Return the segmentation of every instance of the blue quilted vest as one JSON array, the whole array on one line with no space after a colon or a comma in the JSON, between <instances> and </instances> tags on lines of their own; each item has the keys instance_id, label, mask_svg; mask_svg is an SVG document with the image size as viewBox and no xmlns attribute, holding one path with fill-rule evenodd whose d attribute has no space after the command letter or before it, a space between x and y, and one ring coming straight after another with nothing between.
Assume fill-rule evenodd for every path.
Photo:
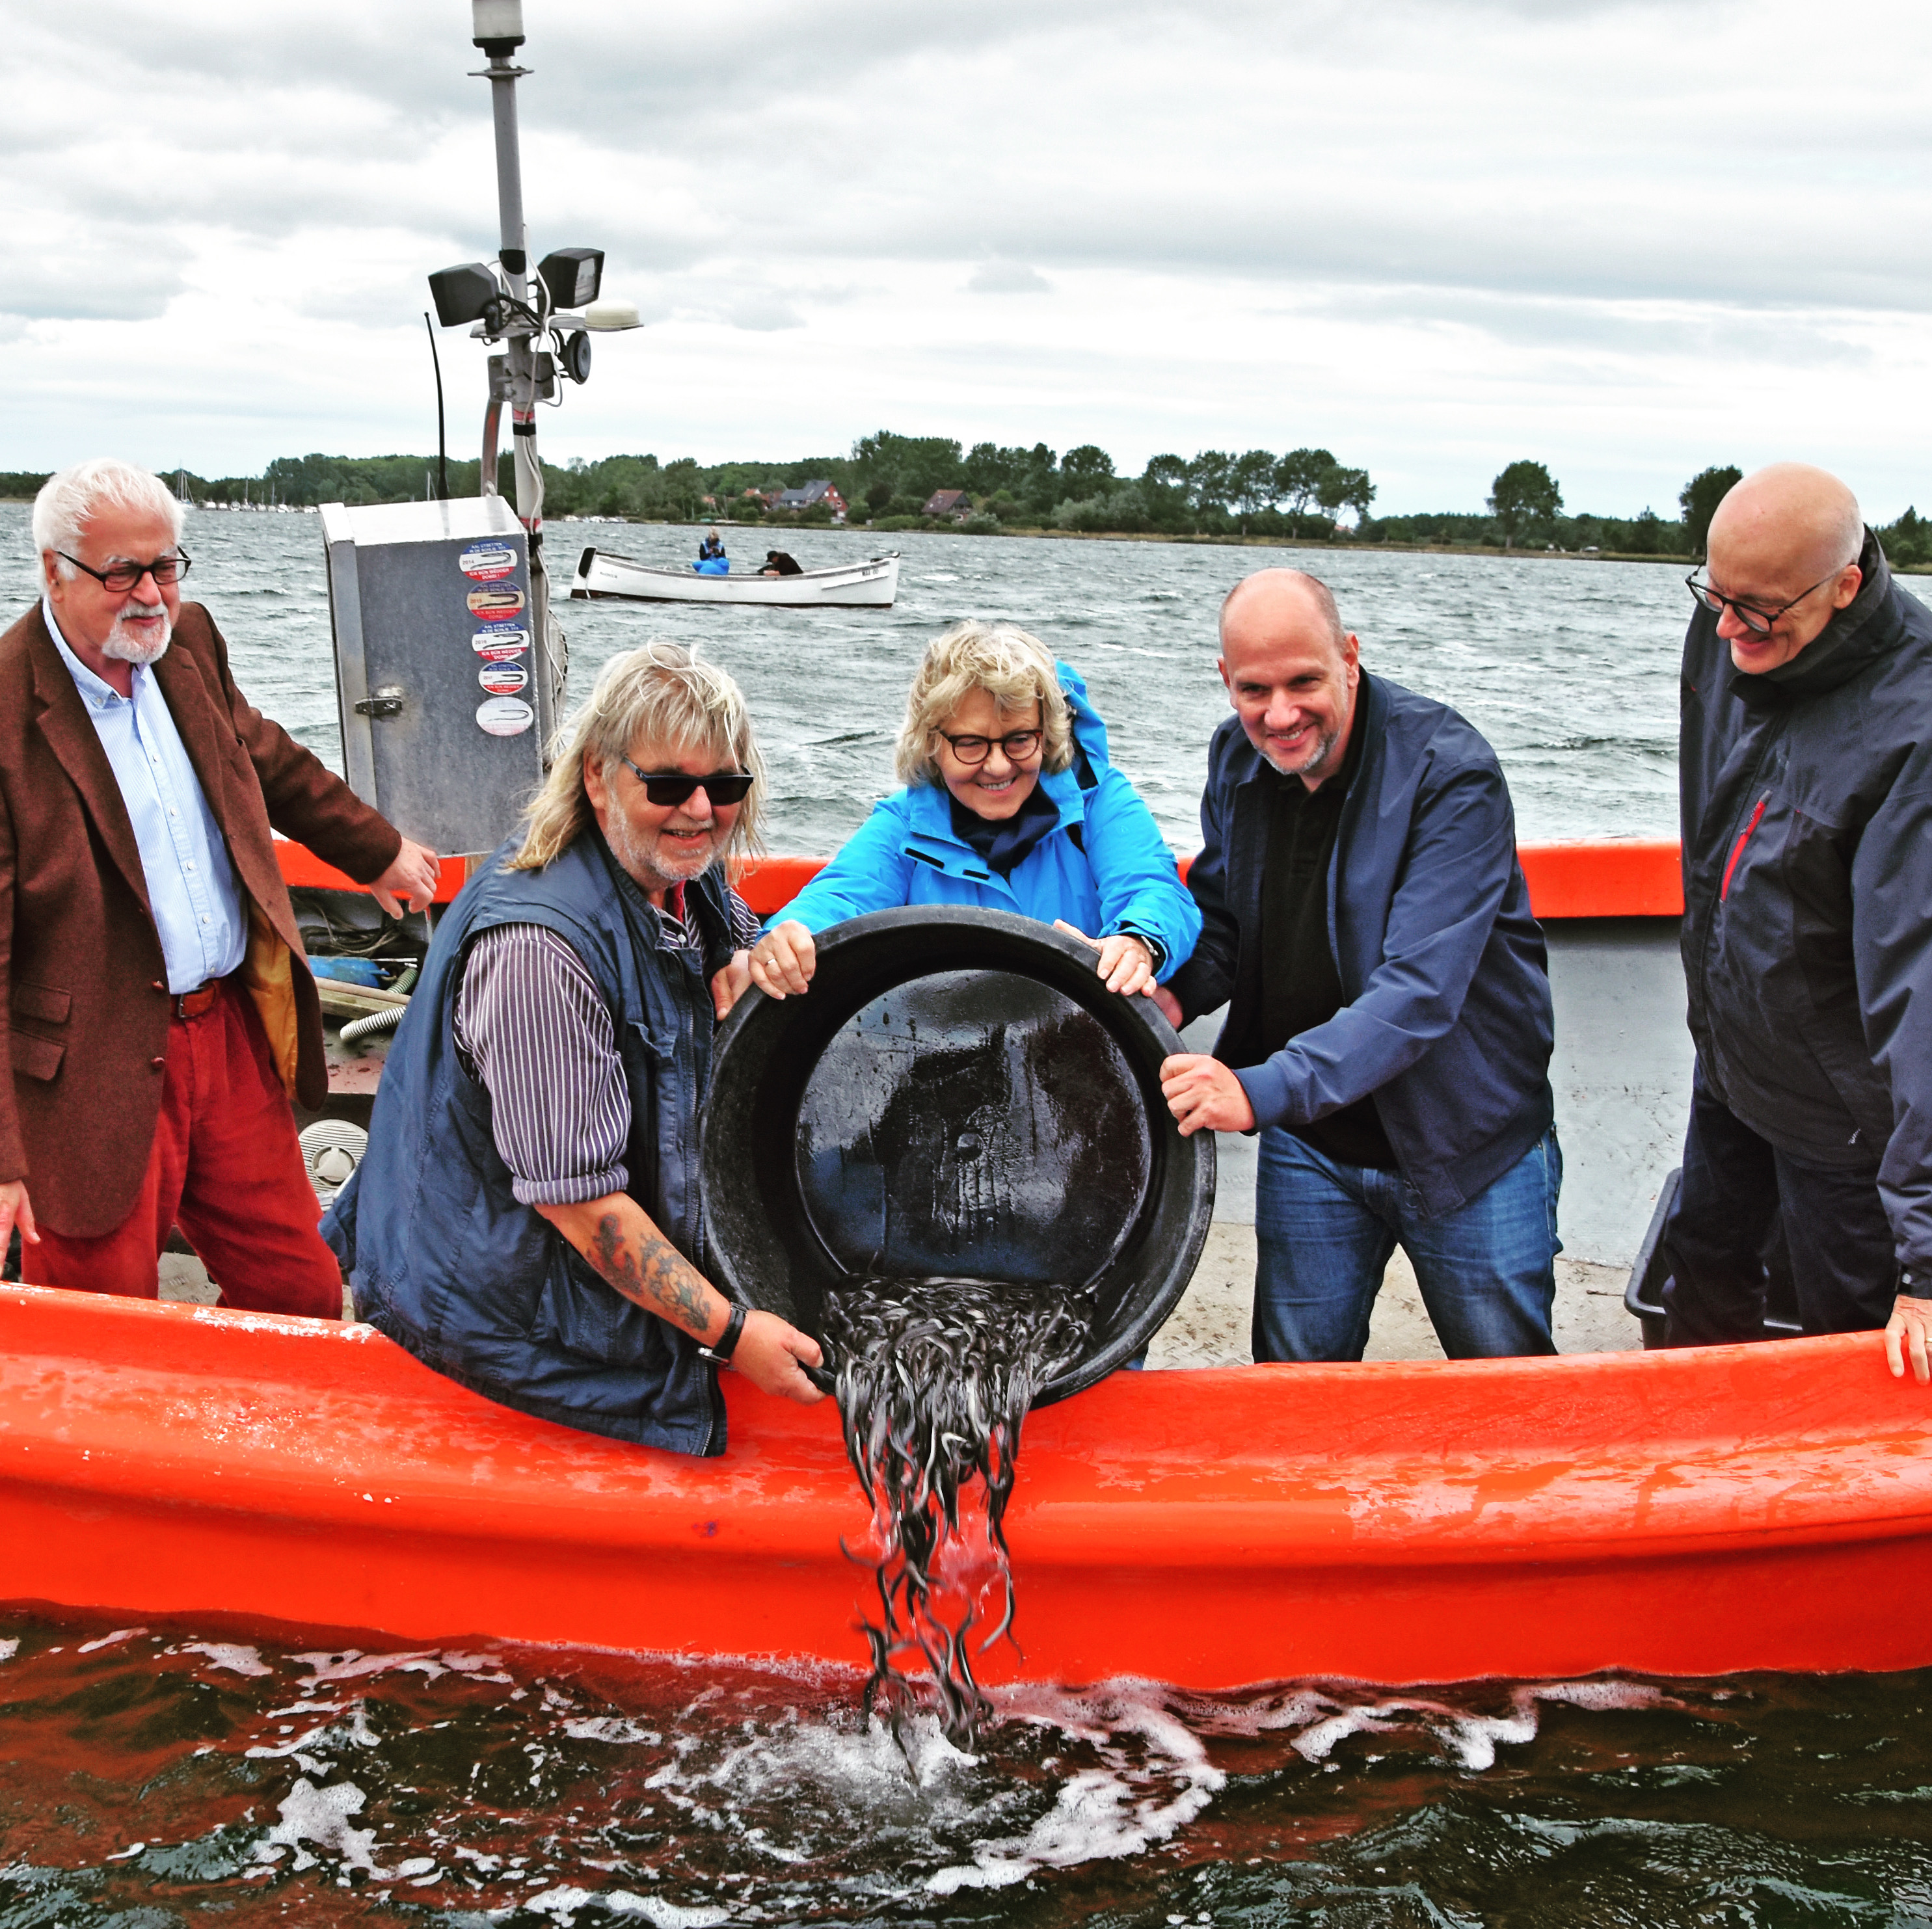
<instances>
[{"instance_id":1,"label":"blue quilted vest","mask_svg":"<svg viewBox=\"0 0 1932 1929\"><path fill-rule=\"evenodd\" d=\"M488 1092L463 1066L452 1033L462 963L476 934L505 924L536 924L558 933L582 960L612 1015L633 1116L625 1158L630 1194L681 1254L701 1266L703 1248L697 1168L698 1116L710 1070L714 1018L706 978L729 950L723 878L715 871L686 887L686 901L706 941L704 970L658 945L658 916L591 828L542 872L503 870L508 841L465 888L437 927L418 986L388 1054L373 1114L368 1155L323 1221L322 1233L350 1274L358 1313L430 1367L487 1397L542 1418L640 1444L702 1455L724 1451L726 1421L713 1371L688 1335L617 1293L539 1214L513 1197L512 1173L495 1148Z\"/></svg>"}]
</instances>

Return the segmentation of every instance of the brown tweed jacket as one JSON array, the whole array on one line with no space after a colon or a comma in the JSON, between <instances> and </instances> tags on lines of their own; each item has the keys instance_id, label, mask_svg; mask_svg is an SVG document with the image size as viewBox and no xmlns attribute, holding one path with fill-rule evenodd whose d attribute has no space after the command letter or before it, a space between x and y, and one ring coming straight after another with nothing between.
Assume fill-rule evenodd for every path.
<instances>
[{"instance_id":1,"label":"brown tweed jacket","mask_svg":"<svg viewBox=\"0 0 1932 1929\"><path fill-rule=\"evenodd\" d=\"M0 637L0 1023L4 1023L13 1077L0 1080L0 1182L24 1179L38 1221L69 1237L98 1237L118 1226L132 1206L154 1142L170 1015L164 961L131 822L94 728L37 606ZM188 603L154 674L233 861L250 921L246 975L287 1089L305 1106L319 1107L328 1087L319 1002L272 844L271 825L362 882L381 875L400 849L400 834L315 757L249 704L232 681L225 642L202 607Z\"/></svg>"}]
</instances>

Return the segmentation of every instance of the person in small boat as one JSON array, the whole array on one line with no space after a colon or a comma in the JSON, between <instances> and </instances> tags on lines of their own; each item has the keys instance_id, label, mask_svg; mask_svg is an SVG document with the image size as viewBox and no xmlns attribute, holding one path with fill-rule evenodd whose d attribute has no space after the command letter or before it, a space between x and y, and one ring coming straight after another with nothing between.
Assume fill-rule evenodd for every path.
<instances>
[{"instance_id":1,"label":"person in small boat","mask_svg":"<svg viewBox=\"0 0 1932 1929\"><path fill-rule=\"evenodd\" d=\"M148 471L104 458L52 475L35 499L32 528L41 568L42 598L0 638L0 1005L10 1034L11 1075L0 1076L0 1253L17 1227L27 1283L152 1299L158 1295L158 1257L178 1223L232 1307L340 1319L341 1276L316 1230L316 1208L290 1101L319 1108L328 1089L321 1012L271 834L280 830L368 885L391 915L428 904L439 875L434 853L404 837L238 690L224 639L206 607L182 601L183 504Z\"/></svg>"},{"instance_id":2,"label":"person in small boat","mask_svg":"<svg viewBox=\"0 0 1932 1929\"><path fill-rule=\"evenodd\" d=\"M1768 1247L1780 1245L1804 1333L1884 1329L1891 1372L1932 1381L1932 613L1898 585L1850 489L1822 469L1784 462L1744 478L1724 497L1710 524L1706 565L1688 580L1696 601L1683 654L1680 770L1684 915L1680 936L1696 1056L1681 1188L1664 1237L1667 1344L1712 1343L1763 1337Z\"/></svg>"},{"instance_id":3,"label":"person in small boat","mask_svg":"<svg viewBox=\"0 0 1932 1929\"><path fill-rule=\"evenodd\" d=\"M818 1343L772 1313L736 1307L704 1277L696 1146L716 1024L742 987L755 919L728 883L721 859L756 843L764 771L741 695L730 677L675 644L653 642L611 659L523 824L469 882L436 929L418 986L388 1056L364 1158L322 1225L350 1276L358 1313L429 1365L508 1406L626 1441L699 1455L722 1451L726 1421L714 1369L728 1361L762 1391L808 1403L822 1397L800 1367L823 1364Z\"/></svg>"},{"instance_id":4,"label":"person in small boat","mask_svg":"<svg viewBox=\"0 0 1932 1929\"><path fill-rule=\"evenodd\" d=\"M803 573L802 566L787 553L775 550L768 551L764 565L759 572L761 576L783 577L797 575Z\"/></svg>"},{"instance_id":5,"label":"person in small boat","mask_svg":"<svg viewBox=\"0 0 1932 1929\"><path fill-rule=\"evenodd\" d=\"M1079 676L1029 634L1008 624L970 621L955 625L928 647L909 693L895 761L904 787L885 798L796 900L774 915L750 955L750 981L776 999L806 991L816 966L814 933L865 912L907 904L965 905L1013 912L1058 925L1092 945L1108 989L1124 995L1150 993L1188 957L1200 930L1200 917L1147 806L1108 757L1106 729Z\"/></svg>"},{"instance_id":6,"label":"person in small boat","mask_svg":"<svg viewBox=\"0 0 1932 1929\"><path fill-rule=\"evenodd\" d=\"M698 559L692 566L697 574L722 576L729 573L729 562L718 531L714 526L701 541Z\"/></svg>"},{"instance_id":7,"label":"person in small boat","mask_svg":"<svg viewBox=\"0 0 1932 1929\"><path fill-rule=\"evenodd\" d=\"M1491 746L1454 711L1360 669L1358 639L1345 631L1328 587L1305 573L1276 568L1238 583L1221 609L1220 669L1234 711L1214 733L1201 813L1204 843L1189 878L1205 921L1195 955L1160 995L1174 1025L1228 1004L1214 1055L1176 1054L1162 1065L1162 1089L1180 1131L1259 1131L1253 1353L1257 1361L1359 1360L1383 1271L1397 1242L1408 1253L1438 1339L1451 1358L1551 1353L1560 1158L1548 1075L1553 1022L1544 944L1518 861L1509 790Z\"/></svg>"}]
</instances>

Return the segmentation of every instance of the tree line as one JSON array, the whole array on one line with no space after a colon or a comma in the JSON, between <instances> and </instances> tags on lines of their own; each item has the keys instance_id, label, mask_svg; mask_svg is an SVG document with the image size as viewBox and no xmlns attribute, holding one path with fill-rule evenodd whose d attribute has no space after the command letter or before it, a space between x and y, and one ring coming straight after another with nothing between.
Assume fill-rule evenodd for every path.
<instances>
[{"instance_id":1,"label":"tree line","mask_svg":"<svg viewBox=\"0 0 1932 1929\"><path fill-rule=\"evenodd\" d=\"M1628 519L1569 510L1546 463L1526 459L1510 463L1494 478L1483 511L1376 517L1371 477L1322 448L1156 455L1138 475L1120 475L1107 451L1091 443L1066 450L904 436L883 430L858 439L847 455L704 465L688 457L662 464L654 454L624 455L544 466L546 517L607 517L644 521L830 524L834 512L824 504L796 513L772 510L768 499L816 479L830 481L845 502L848 523L884 533L916 529L1268 538L1384 545L1490 547L1691 559L1702 554L1712 513L1742 472L1734 466L1710 466L1684 484L1672 517L1649 509ZM258 476L206 478L184 469L166 473L196 502L373 505L419 499L435 490L435 459L414 454L352 458L317 454L276 458ZM1910 508L1879 532L1892 562L1903 567L1932 567L1932 523ZM473 459L448 463L450 494L474 496L480 465ZM0 497L31 498L46 475L0 471ZM934 495L962 491L964 503L944 519L923 514ZM512 493L511 458L500 457L498 487Z\"/></svg>"}]
</instances>

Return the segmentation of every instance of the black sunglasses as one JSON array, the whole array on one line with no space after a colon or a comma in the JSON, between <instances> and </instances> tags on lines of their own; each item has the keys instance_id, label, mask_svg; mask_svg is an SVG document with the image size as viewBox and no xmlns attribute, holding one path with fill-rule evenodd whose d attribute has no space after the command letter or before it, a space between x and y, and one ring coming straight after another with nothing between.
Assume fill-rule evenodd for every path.
<instances>
[{"instance_id":1,"label":"black sunglasses","mask_svg":"<svg viewBox=\"0 0 1932 1929\"><path fill-rule=\"evenodd\" d=\"M681 773L647 774L626 756L622 760L644 786L648 801L655 807L666 807L683 804L699 788L703 788L713 807L735 805L744 801L754 780L752 774L725 771L694 777Z\"/></svg>"},{"instance_id":2,"label":"black sunglasses","mask_svg":"<svg viewBox=\"0 0 1932 1929\"><path fill-rule=\"evenodd\" d=\"M184 552L142 564L128 561L112 563L106 571L94 569L65 552L54 553L101 584L112 594L124 594L136 588L144 576L152 575L158 586L167 587L176 583L191 567L191 559Z\"/></svg>"}]
</instances>

